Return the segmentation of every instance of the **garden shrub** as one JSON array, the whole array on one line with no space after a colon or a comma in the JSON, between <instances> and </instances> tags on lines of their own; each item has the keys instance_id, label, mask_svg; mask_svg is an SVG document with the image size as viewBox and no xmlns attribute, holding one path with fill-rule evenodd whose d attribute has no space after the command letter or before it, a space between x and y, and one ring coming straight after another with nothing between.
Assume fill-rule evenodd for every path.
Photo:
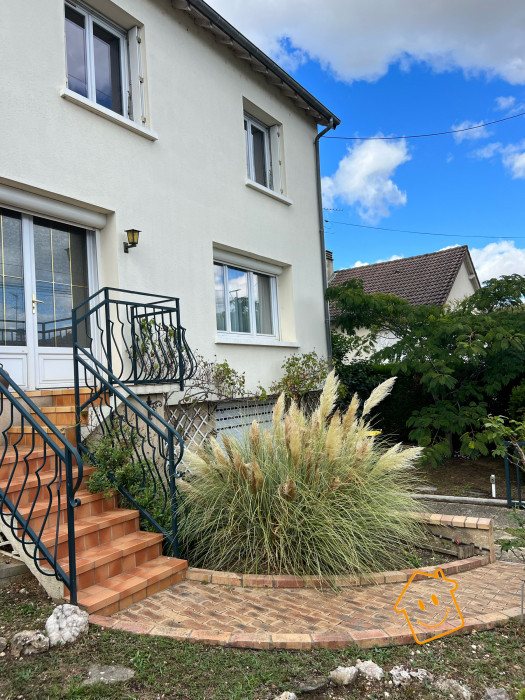
<instances>
[{"instance_id":1,"label":"garden shrub","mask_svg":"<svg viewBox=\"0 0 525 700\"><path fill-rule=\"evenodd\" d=\"M511 418L517 421L525 421L525 381L522 381L521 383L514 387L510 395L508 411L510 418Z\"/></svg>"},{"instance_id":2,"label":"garden shrub","mask_svg":"<svg viewBox=\"0 0 525 700\"><path fill-rule=\"evenodd\" d=\"M308 419L293 401L285 414L285 394L281 393L274 410L272 430L261 429L256 420L241 441L224 436L222 446L213 438L197 453L188 453L193 479L180 482L180 545L192 566L263 574L330 575L376 571L407 565L405 542L419 542L422 530L412 514L422 507L413 497L415 475L412 467L422 451L418 448L402 449L400 445L388 446L382 440L368 436L371 411L390 391L395 379L391 378L376 388L364 404L358 418L359 400L355 395L344 415L333 411L340 386L332 371L327 379L317 408Z\"/></svg>"},{"instance_id":3,"label":"garden shrub","mask_svg":"<svg viewBox=\"0 0 525 700\"><path fill-rule=\"evenodd\" d=\"M136 446L141 438L137 433L115 419L109 429L103 435L92 439L90 445L91 457L90 462L98 468L89 476L88 489L91 493L104 493L106 498L112 497L119 485L124 489L169 533L172 529L170 497L166 497L168 486L166 482L164 490L151 474L153 468L144 460L138 460ZM157 531L146 518L140 517L140 526L142 530ZM131 502L119 493L119 507L132 508Z\"/></svg>"}]
</instances>

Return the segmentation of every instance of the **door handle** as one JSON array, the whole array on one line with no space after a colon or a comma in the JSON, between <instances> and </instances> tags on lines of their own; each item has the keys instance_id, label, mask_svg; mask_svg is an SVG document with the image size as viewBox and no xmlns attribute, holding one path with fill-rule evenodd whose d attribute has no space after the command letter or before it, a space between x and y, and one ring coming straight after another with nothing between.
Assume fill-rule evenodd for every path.
<instances>
[{"instance_id":1,"label":"door handle","mask_svg":"<svg viewBox=\"0 0 525 700\"><path fill-rule=\"evenodd\" d=\"M36 304L39 303L37 304L45 303L45 301L39 300L37 299L35 294L33 294L32 297L32 313L35 314L36 314Z\"/></svg>"}]
</instances>

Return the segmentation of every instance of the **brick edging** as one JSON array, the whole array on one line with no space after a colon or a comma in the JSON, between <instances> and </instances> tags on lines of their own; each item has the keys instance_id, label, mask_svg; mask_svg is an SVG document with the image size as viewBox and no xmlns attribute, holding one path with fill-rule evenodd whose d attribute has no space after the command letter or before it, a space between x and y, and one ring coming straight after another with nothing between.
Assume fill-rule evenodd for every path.
<instances>
[{"instance_id":1,"label":"brick edging","mask_svg":"<svg viewBox=\"0 0 525 700\"><path fill-rule=\"evenodd\" d=\"M360 631L348 630L341 632L311 634L281 634L232 632L209 632L205 630L177 629L150 624L122 621L117 618L91 615L89 619L90 623L101 627L145 635L165 637L180 641L228 647L271 650L278 649L308 650L313 648L342 649L350 645L356 645L361 648L383 647L416 643L413 637L409 632L406 625L389 626L388 634L384 629L376 629ZM521 607L512 607L497 613L488 613L465 619L465 623L462 628L451 633L455 635L490 629L503 625L511 619L521 615ZM444 626L426 634L430 637L441 631L448 629Z\"/></svg>"},{"instance_id":2,"label":"brick edging","mask_svg":"<svg viewBox=\"0 0 525 700\"><path fill-rule=\"evenodd\" d=\"M343 588L369 585L407 582L411 575L415 572L434 572L437 568L442 569L445 575L450 575L478 568L490 563L490 555L481 555L439 565L394 571L357 575L335 576L324 579L312 576L270 575L241 574L231 572L192 568L186 569L186 580L229 586L238 586L260 588L325 588L330 587Z\"/></svg>"}]
</instances>

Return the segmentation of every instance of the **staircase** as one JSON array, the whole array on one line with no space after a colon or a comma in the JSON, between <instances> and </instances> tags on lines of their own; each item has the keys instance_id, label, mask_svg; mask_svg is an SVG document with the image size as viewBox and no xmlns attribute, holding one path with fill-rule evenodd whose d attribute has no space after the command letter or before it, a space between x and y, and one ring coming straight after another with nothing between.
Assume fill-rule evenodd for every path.
<instances>
[{"instance_id":1,"label":"staircase","mask_svg":"<svg viewBox=\"0 0 525 700\"><path fill-rule=\"evenodd\" d=\"M110 615L184 579L188 562L162 555L163 534L139 530L139 510L118 507L116 493L109 498L88 492L87 485L95 467L84 464L82 481L74 496L80 504L70 511L74 514L74 550L76 562L77 602L90 613ZM56 466L57 459L42 435L29 421L22 418L19 423L2 430L4 437L3 458L0 462L0 505L2 491L16 507L17 512L30 526L42 545L50 551L62 571L68 574L70 558L67 523L68 513L66 493L66 480ZM50 422L76 447L75 409L75 389L52 389L26 393L29 408L33 403ZM40 560L35 573L50 595L57 598L57 583L54 569L49 562ZM24 546L17 548L23 559L34 557L20 522L5 528L0 518L0 528L7 537L13 534L26 541ZM37 410L30 410L31 416L52 441L56 439L53 431L39 415ZM89 396L91 390L80 388L80 403ZM69 601L71 593L62 585L62 597ZM75 460L72 466L73 481L79 476ZM81 413L81 426L87 423L88 411ZM0 508L1 515L7 514L7 507L4 503ZM9 408L8 401L3 397L3 408Z\"/></svg>"}]
</instances>

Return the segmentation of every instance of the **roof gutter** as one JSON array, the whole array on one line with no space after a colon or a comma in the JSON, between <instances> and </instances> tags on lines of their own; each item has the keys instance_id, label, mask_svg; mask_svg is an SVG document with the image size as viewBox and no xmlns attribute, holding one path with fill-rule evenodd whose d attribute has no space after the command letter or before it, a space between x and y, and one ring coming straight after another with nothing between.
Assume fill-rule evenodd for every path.
<instances>
[{"instance_id":1,"label":"roof gutter","mask_svg":"<svg viewBox=\"0 0 525 700\"><path fill-rule=\"evenodd\" d=\"M292 92L285 92L292 99L301 98L311 110L317 113L316 122L326 125L332 121L334 126L328 126L334 128L340 124L340 119L334 114L260 49L248 39L203 0L171 0L173 8L191 12L193 7L202 18L197 23L205 29L218 30L221 35L229 37L228 42L235 51L235 45L249 54L239 56L263 65L253 67L261 73L260 67L264 68L278 79L279 84L284 83ZM222 44L226 42L218 38Z\"/></svg>"},{"instance_id":2,"label":"roof gutter","mask_svg":"<svg viewBox=\"0 0 525 700\"><path fill-rule=\"evenodd\" d=\"M329 131L336 128L337 124L334 124L333 119L330 119L328 126L322 131L318 133L315 139L316 175L319 225L320 249L321 253L321 263L323 290L324 316L328 363L332 364L332 349L330 323L329 304L326 298L327 283L325 239L323 209L321 179L320 152L319 141Z\"/></svg>"}]
</instances>

